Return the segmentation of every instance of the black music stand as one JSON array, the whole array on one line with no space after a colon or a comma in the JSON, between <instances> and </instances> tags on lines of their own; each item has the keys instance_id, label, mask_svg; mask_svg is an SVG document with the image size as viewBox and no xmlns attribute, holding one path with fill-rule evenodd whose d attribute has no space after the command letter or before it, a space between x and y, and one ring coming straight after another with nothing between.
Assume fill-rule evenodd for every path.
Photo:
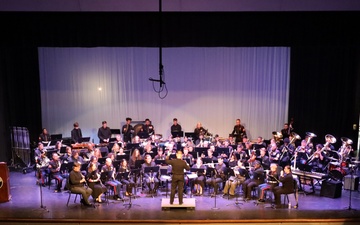
<instances>
[{"instance_id":1,"label":"black music stand","mask_svg":"<svg viewBox=\"0 0 360 225\"><path fill-rule=\"evenodd\" d=\"M213 210L218 210L221 209L217 207L217 203L216 201L217 197L215 193L215 185L214 187L214 195L211 196L211 198L214 197L214 207L210 208ZM209 168L208 166L207 171L209 171L211 175L211 183L214 183L214 174L215 168Z\"/></svg>"},{"instance_id":2,"label":"black music stand","mask_svg":"<svg viewBox=\"0 0 360 225\"><path fill-rule=\"evenodd\" d=\"M150 167L144 167L144 173L157 173L159 172L159 168L161 167L158 166L154 166ZM157 191L155 189L154 191L155 187L155 183L154 182L154 186L153 191L149 190L151 193L151 197L154 197L153 192ZM150 189L151 187L151 182L150 184Z\"/></svg>"},{"instance_id":3,"label":"black music stand","mask_svg":"<svg viewBox=\"0 0 360 225\"><path fill-rule=\"evenodd\" d=\"M183 137L184 136L184 132L183 131L179 131L177 132L171 132L171 134L173 138L178 137Z\"/></svg>"},{"instance_id":4,"label":"black music stand","mask_svg":"<svg viewBox=\"0 0 360 225\"><path fill-rule=\"evenodd\" d=\"M133 196L134 200L136 197L140 197L138 196L137 195L137 190L138 186L137 188L138 182L138 176L142 175L141 174L140 171L141 173L141 169L139 168L135 168L131 169L131 174L135 175L134 176L134 180L135 184L134 192L135 192ZM142 179L140 183L141 184L140 188L142 188Z\"/></svg>"},{"instance_id":5,"label":"black music stand","mask_svg":"<svg viewBox=\"0 0 360 225\"><path fill-rule=\"evenodd\" d=\"M166 165L165 160L157 159L155 161L156 166L157 165Z\"/></svg>"}]
</instances>

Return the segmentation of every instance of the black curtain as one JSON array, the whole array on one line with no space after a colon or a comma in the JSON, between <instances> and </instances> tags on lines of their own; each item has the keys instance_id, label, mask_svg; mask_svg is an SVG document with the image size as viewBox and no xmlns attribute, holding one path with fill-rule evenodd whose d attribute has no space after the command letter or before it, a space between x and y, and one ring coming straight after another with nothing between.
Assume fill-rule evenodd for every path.
<instances>
[{"instance_id":1,"label":"black curtain","mask_svg":"<svg viewBox=\"0 0 360 225\"><path fill-rule=\"evenodd\" d=\"M294 126L302 137L306 131L312 131L319 136L318 142L323 143L323 134L330 133L337 137L346 136L356 141L357 134L352 129L353 123L358 123L359 108L359 75L360 59L359 55L360 37L360 30L353 24L360 20L360 14L356 12L164 12L162 18L163 24L163 47L197 46L202 47L227 46L231 47L276 46L291 46L291 71L289 117L293 117L295 121ZM32 142L36 140L41 130L41 109L37 47L69 47L124 46L157 47L159 43L159 14L155 12L0 12L0 88L0 114L0 142L3 146L0 152L0 161L7 161L11 158L9 126L24 126L29 128Z\"/></svg>"}]
</instances>

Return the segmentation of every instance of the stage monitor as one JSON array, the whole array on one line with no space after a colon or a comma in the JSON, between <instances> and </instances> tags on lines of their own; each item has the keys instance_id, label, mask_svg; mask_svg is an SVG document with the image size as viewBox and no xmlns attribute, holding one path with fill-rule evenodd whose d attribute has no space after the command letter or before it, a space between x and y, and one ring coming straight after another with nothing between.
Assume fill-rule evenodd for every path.
<instances>
[{"instance_id":1,"label":"stage monitor","mask_svg":"<svg viewBox=\"0 0 360 225\"><path fill-rule=\"evenodd\" d=\"M183 131L179 131L177 132L171 132L171 134L173 138L178 137L183 137L184 136L184 132Z\"/></svg>"}]
</instances>

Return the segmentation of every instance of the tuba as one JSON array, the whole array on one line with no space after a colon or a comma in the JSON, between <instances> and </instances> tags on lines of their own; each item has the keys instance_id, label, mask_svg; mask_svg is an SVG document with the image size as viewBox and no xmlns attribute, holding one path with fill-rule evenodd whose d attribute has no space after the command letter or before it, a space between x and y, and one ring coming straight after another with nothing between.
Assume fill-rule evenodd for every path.
<instances>
[{"instance_id":1,"label":"tuba","mask_svg":"<svg viewBox=\"0 0 360 225\"><path fill-rule=\"evenodd\" d=\"M293 132L292 131L291 136L292 137L289 143L289 145L292 144L294 144L296 140L300 140L301 139L300 135L296 134L298 133Z\"/></svg>"},{"instance_id":2,"label":"tuba","mask_svg":"<svg viewBox=\"0 0 360 225\"><path fill-rule=\"evenodd\" d=\"M313 133L309 132L306 132L306 137L308 137L307 140L307 144L308 146L312 138L317 137L317 135Z\"/></svg>"}]
</instances>

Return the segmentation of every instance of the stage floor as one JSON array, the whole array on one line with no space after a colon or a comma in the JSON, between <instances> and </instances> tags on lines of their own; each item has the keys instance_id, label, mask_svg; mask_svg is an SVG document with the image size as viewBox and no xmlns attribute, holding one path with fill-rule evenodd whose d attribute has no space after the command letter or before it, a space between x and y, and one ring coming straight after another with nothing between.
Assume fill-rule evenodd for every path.
<instances>
[{"instance_id":1,"label":"stage floor","mask_svg":"<svg viewBox=\"0 0 360 225\"><path fill-rule=\"evenodd\" d=\"M202 222L206 221L207 223L230 222L236 223L243 222L294 222L325 221L360 222L360 199L360 193L357 191L352 191L351 208L358 210L348 210L350 190L342 190L342 197L334 199L320 196L320 186L317 187L315 194L309 195L299 194L299 207L296 209L292 208L274 209L270 208L270 203L255 205L255 200L247 202L241 202L243 205L235 205L235 198L224 198L220 194L216 199L216 210L215 207L215 198L211 198L207 190L202 197L195 197L196 207L192 210L184 208L173 208L170 210L162 210L161 205L162 201L166 201L165 190L160 189L157 196L151 197L138 193L140 197L132 200L132 204L137 204L140 206L134 206L129 209L123 206L123 202L109 199L109 204L105 203L100 203L94 208L85 207L80 205L79 200L75 204L73 195L67 208L66 204L68 197L68 193L64 191L60 193L54 193L54 184L49 190L48 187L43 188L43 204L48 211L42 209L40 201L40 188L36 183L36 179L33 172L27 174L23 174L19 172L10 172L10 178L11 192L12 198L10 202L0 203L0 223L21 222L71 222L75 223L110 222L123 223L136 222L160 223L183 222Z\"/></svg>"}]
</instances>

